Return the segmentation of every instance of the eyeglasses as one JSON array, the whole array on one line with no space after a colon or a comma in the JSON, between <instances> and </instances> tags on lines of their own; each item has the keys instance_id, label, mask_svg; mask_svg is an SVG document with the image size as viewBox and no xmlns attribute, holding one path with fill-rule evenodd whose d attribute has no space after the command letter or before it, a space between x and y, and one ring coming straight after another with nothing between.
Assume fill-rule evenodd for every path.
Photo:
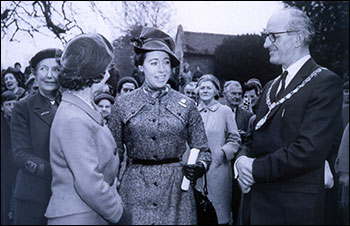
<instances>
[{"instance_id":1,"label":"eyeglasses","mask_svg":"<svg viewBox=\"0 0 350 226\"><path fill-rule=\"evenodd\" d=\"M270 40L273 44L277 39L278 37L275 36L279 34L291 33L296 32L300 32L298 31L284 31L282 32L270 32L268 33L262 32L261 35L265 41L268 36Z\"/></svg>"}]
</instances>

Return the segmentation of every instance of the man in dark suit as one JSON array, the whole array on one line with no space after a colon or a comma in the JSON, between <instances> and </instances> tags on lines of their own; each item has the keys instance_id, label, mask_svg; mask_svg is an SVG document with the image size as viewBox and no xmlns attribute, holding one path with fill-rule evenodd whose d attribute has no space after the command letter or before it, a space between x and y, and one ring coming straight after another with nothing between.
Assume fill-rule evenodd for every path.
<instances>
[{"instance_id":1,"label":"man in dark suit","mask_svg":"<svg viewBox=\"0 0 350 226\"><path fill-rule=\"evenodd\" d=\"M58 91L58 74L60 71L60 66L57 60L60 56L62 51L58 49L46 49L38 52L31 60L30 64L39 87L39 92L24 99L15 104L11 121L11 138L14 157L15 162L19 168L16 182L14 195L15 199L14 216L14 225L20 225L24 224L31 225L44 225L48 222L44 216L51 193L51 169L49 159L49 138L51 125L58 105L60 101L60 95Z\"/></svg>"},{"instance_id":2,"label":"man in dark suit","mask_svg":"<svg viewBox=\"0 0 350 226\"><path fill-rule=\"evenodd\" d=\"M225 81L223 95L225 99L226 103L231 109L235 117L236 122L239 133L243 142L245 138L248 129L249 121L253 113L241 107L243 94L243 90L241 84L237 81L231 80L226 82ZM232 195L232 208L233 222L236 226L238 215L238 211L241 198L241 193L240 189L236 180L233 180L232 183L233 194Z\"/></svg>"},{"instance_id":3,"label":"man in dark suit","mask_svg":"<svg viewBox=\"0 0 350 226\"><path fill-rule=\"evenodd\" d=\"M325 212L325 196L324 173L325 160L332 150L338 145L335 141L342 128L341 120L342 86L341 79L334 73L317 65L311 57L309 51L309 46L315 32L311 22L304 12L296 8L288 7L277 12L269 19L266 30L262 33L265 37L264 48L268 49L271 63L282 66L283 74L265 85L258 103L256 118L254 125L254 132L246 140L235 163L235 172L242 190L245 194L243 209L248 221L242 223L261 224L323 224Z\"/></svg>"},{"instance_id":4,"label":"man in dark suit","mask_svg":"<svg viewBox=\"0 0 350 226\"><path fill-rule=\"evenodd\" d=\"M223 94L226 101L226 103L232 110L234 112L236 121L237 127L241 136L241 140L243 141L248 128L249 120L253 113L244 109L241 107L243 94L243 90L241 84L237 81L231 80L224 83L224 90Z\"/></svg>"}]
</instances>

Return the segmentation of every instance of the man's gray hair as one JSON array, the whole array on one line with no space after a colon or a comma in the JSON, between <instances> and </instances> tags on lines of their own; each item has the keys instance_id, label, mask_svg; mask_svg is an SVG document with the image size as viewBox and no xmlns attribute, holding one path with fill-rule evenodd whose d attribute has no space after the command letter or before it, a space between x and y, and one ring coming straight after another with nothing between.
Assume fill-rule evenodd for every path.
<instances>
[{"instance_id":1,"label":"man's gray hair","mask_svg":"<svg viewBox=\"0 0 350 226\"><path fill-rule=\"evenodd\" d=\"M291 18L289 22L289 29L295 31L299 31L303 35L304 41L305 46L309 46L311 43L316 31L314 26L310 19L306 14L305 12L295 7L291 6L287 6L287 7L283 9L289 11Z\"/></svg>"}]
</instances>

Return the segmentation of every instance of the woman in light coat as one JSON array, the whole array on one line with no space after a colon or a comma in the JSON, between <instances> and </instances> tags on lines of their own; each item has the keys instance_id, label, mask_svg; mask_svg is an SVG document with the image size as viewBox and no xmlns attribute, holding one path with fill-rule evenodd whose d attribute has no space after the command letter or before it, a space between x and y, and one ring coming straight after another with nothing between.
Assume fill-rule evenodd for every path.
<instances>
[{"instance_id":1,"label":"woman in light coat","mask_svg":"<svg viewBox=\"0 0 350 226\"><path fill-rule=\"evenodd\" d=\"M201 77L198 82L198 90L200 99L198 109L202 118L203 119L209 146L212 154L212 161L211 166L207 174L208 188L209 198L212 202L217 214L219 224L227 224L231 223L231 213L232 209L231 205L232 195L232 182L233 178L231 165L231 161L235 156L240 144L240 137L232 110L228 107L219 103L215 98L217 98L220 91L220 84L217 78L210 74L208 74ZM202 179L197 180L197 188L201 189L203 186Z\"/></svg>"},{"instance_id":2,"label":"woman in light coat","mask_svg":"<svg viewBox=\"0 0 350 226\"><path fill-rule=\"evenodd\" d=\"M120 222L122 218L126 216L121 199L116 189L117 177L119 165L119 158L116 152L116 144L110 131L103 121L103 117L93 104L93 97L99 91L105 91L107 87L106 82L110 76L107 69L113 58L113 50L111 45L102 35L93 33L80 35L72 39L67 45L61 58L63 70L59 77L59 81L63 91L61 104L58 109L52 125L50 140L50 162L52 169L52 182L51 186L52 194L45 215L48 219L48 224L53 225L74 224L85 225L104 224Z\"/></svg>"}]
</instances>

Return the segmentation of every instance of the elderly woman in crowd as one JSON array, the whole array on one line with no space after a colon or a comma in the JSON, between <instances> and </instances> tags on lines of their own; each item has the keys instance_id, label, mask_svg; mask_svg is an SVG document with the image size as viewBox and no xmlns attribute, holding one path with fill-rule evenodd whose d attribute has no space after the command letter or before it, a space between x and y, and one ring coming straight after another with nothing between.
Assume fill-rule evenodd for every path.
<instances>
[{"instance_id":1,"label":"elderly woman in crowd","mask_svg":"<svg viewBox=\"0 0 350 226\"><path fill-rule=\"evenodd\" d=\"M112 108L112 117L109 125L116 140L119 152L123 152L123 142L126 146L128 157L132 160L132 164L128 165L120 186L120 193L127 209L131 210L132 224L171 224L175 225L182 224L197 224L194 194L191 187L187 192L181 190L181 184L184 174L193 182L208 169L211 161L211 156L208 147L203 122L193 100L170 88L167 83L171 73L171 69L180 63L174 53L175 45L173 39L167 34L155 28L145 27L134 45L135 57L135 64L145 75L145 81L141 87L132 92L119 96ZM196 164L183 166L181 162L182 156L186 150L186 142L193 148L201 149Z\"/></svg>"},{"instance_id":2,"label":"elderly woman in crowd","mask_svg":"<svg viewBox=\"0 0 350 226\"><path fill-rule=\"evenodd\" d=\"M41 225L46 225L47 221L44 215L51 193L50 187L51 179L51 169L49 161L49 138L51 125L56 112L57 107L60 102L61 97L58 90L58 75L60 68L58 61L62 51L54 48L40 50L30 61L33 73L38 83L39 91L16 103L14 107L11 123L11 137L14 159L19 169L17 176L14 195L15 199L14 220L14 224Z\"/></svg>"},{"instance_id":3,"label":"elderly woman in crowd","mask_svg":"<svg viewBox=\"0 0 350 226\"><path fill-rule=\"evenodd\" d=\"M24 88L22 87L20 87L20 76L19 72L14 69L10 67L3 73L3 77L5 84L5 90L8 90L12 92L17 96L17 100L19 100L23 98L28 94Z\"/></svg>"},{"instance_id":4,"label":"elderly woman in crowd","mask_svg":"<svg viewBox=\"0 0 350 226\"><path fill-rule=\"evenodd\" d=\"M63 71L60 73L59 80L62 90L62 101L52 125L50 145L50 161L52 168L52 193L48 207L45 214L49 224L100 224L117 223L125 214L121 199L116 189L116 177L118 172L119 160L116 150L116 144L108 128L104 123L102 115L93 106L92 102L96 92L108 89L106 83L110 75L107 69L113 58L113 50L111 44L100 34L93 33L80 35L69 41L62 54L61 61Z\"/></svg>"},{"instance_id":5,"label":"elderly woman in crowd","mask_svg":"<svg viewBox=\"0 0 350 226\"><path fill-rule=\"evenodd\" d=\"M231 223L231 219L232 179L232 174L231 161L235 156L240 144L240 138L232 110L227 106L221 104L216 100L219 96L220 88L219 80L214 76L209 74L200 77L198 81L199 104L198 109L203 119L210 149L212 153L212 163L207 175L208 175L208 193L209 198L212 202L217 214L219 224L227 224ZM203 185L202 180L198 180L197 186L201 189Z\"/></svg>"}]
</instances>

